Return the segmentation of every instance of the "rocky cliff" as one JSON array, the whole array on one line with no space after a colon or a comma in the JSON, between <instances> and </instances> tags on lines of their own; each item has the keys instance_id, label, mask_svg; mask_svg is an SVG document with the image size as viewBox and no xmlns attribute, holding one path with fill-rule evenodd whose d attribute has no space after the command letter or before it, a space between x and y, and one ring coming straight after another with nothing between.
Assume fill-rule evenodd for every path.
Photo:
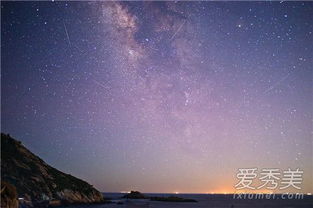
<instances>
[{"instance_id":1,"label":"rocky cliff","mask_svg":"<svg viewBox=\"0 0 313 208\"><path fill-rule=\"evenodd\" d=\"M15 186L17 191L18 196L34 202L38 201L56 199L68 203L94 203L103 201L103 195L91 185L86 182L68 174L66 174L50 166L37 156L35 155L26 148L18 141L5 134L1 134L1 180L9 183Z\"/></svg>"}]
</instances>

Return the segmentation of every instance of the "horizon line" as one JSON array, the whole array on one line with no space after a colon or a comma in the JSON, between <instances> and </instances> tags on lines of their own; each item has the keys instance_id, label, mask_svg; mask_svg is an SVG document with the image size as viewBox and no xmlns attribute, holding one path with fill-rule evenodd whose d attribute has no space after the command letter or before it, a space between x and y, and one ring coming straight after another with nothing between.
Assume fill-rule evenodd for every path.
<instances>
[{"instance_id":1,"label":"horizon line","mask_svg":"<svg viewBox=\"0 0 313 208\"><path fill-rule=\"evenodd\" d=\"M139 193L152 194L175 194L192 194L197 195L195 194L212 195L224 195L241 194L275 194L279 195L288 194L301 194L305 195L312 196L312 193L293 193L289 192L281 193L277 193L259 192L255 193L249 192L225 192L227 193L219 192L212 192L208 193L202 192L203 193L189 192L141 192ZM130 191L128 192L118 191L114 192L106 191L101 191L101 193L113 193L126 194L130 193Z\"/></svg>"}]
</instances>

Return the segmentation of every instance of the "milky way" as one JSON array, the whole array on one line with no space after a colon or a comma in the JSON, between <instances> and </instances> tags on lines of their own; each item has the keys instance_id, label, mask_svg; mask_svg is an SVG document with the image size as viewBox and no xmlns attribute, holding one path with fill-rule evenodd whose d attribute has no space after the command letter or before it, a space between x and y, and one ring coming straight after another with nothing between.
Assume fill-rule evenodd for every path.
<instances>
[{"instance_id":1,"label":"milky way","mask_svg":"<svg viewBox=\"0 0 313 208\"><path fill-rule=\"evenodd\" d=\"M303 192L312 192L312 104L313 2L111 2L4 2L2 6L2 130L20 140L34 152L55 167L89 181L102 191L119 191L138 190L148 192L217 192L232 191L236 180L235 176L238 168L256 167L261 168L301 168L305 171Z\"/></svg>"}]
</instances>

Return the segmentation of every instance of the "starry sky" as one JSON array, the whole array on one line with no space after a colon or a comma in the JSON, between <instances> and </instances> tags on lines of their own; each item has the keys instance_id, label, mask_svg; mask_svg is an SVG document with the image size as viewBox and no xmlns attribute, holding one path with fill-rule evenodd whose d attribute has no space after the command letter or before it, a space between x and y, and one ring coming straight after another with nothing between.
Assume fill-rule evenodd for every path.
<instances>
[{"instance_id":1,"label":"starry sky","mask_svg":"<svg viewBox=\"0 0 313 208\"><path fill-rule=\"evenodd\" d=\"M305 171L301 192L313 192L312 127L313 6L313 2L1 2L1 89L1 131L11 135L52 166L88 181L101 191L122 191L137 190L145 192L221 193L234 191L234 185L238 182L236 175L238 168L299 168Z\"/></svg>"}]
</instances>

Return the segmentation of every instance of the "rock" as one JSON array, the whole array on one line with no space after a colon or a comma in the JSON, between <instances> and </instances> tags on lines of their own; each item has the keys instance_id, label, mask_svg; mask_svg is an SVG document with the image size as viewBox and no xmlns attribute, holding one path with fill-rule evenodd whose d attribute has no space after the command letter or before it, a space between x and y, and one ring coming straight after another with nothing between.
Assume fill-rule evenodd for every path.
<instances>
[{"instance_id":1,"label":"rock","mask_svg":"<svg viewBox=\"0 0 313 208\"><path fill-rule=\"evenodd\" d=\"M134 199L146 199L147 197L141 193L137 191L131 191L130 193L123 196L123 198Z\"/></svg>"},{"instance_id":2,"label":"rock","mask_svg":"<svg viewBox=\"0 0 313 208\"><path fill-rule=\"evenodd\" d=\"M86 182L71 175L62 172L46 164L42 159L35 155L22 145L22 143L5 134L1 134L1 176L3 181L6 181L15 186L19 197L25 198L34 202L56 200L60 200L69 203L98 203L103 201L103 195L91 185Z\"/></svg>"}]
</instances>

